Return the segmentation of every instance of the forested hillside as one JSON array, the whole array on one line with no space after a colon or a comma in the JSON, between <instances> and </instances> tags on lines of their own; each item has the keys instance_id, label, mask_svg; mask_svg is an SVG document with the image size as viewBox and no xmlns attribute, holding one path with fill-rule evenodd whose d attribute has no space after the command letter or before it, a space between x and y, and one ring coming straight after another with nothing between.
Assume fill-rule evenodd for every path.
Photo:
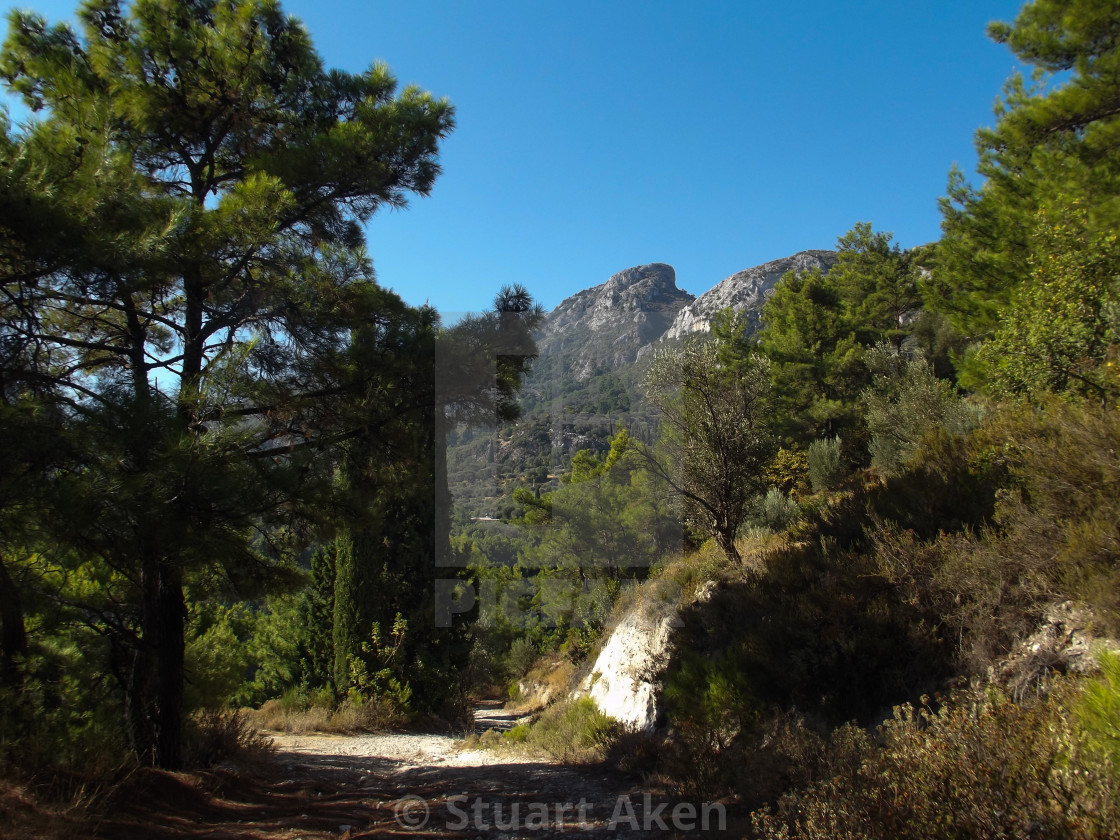
<instances>
[{"instance_id":1,"label":"forested hillside","mask_svg":"<svg viewBox=\"0 0 1120 840\"><path fill-rule=\"evenodd\" d=\"M752 837L1119 837L1120 813L1120 53L1120 18L1107 0L1035 0L989 34L1035 72L1008 80L991 129L978 132L979 178L950 172L940 241L903 250L885 230L892 220L854 221L830 251L808 251L735 274L721 293L693 299L660 262L625 270L545 314L521 285L497 289L491 310L450 325L377 285L362 228L376 213L432 191L455 113L448 102L397 82L383 65L358 74L326 70L301 24L264 0L87 0L75 31L30 12L13 13L0 57L0 76L35 116L0 139L0 640L0 773L60 798L142 766L172 770L214 762L253 742L257 725L351 731L402 725L463 726L472 700L548 686L553 708L497 740L603 759L680 796L734 803ZM651 603L681 616L656 680L662 712L653 734L624 731L588 702L569 699L618 619Z\"/></svg>"},{"instance_id":2,"label":"forested hillside","mask_svg":"<svg viewBox=\"0 0 1120 840\"><path fill-rule=\"evenodd\" d=\"M761 307L760 326L743 310L718 314L709 334L655 344L631 367L626 405L609 397L617 370L572 367L571 394L592 385L605 401L571 399L584 412L580 452L575 410L563 409L490 433L487 454L495 463L493 488L507 499L486 512L504 522L457 523L480 575L513 594L483 641L522 686L549 684L558 652L585 687L596 637L644 605L681 597L684 626L671 637L668 661L657 682L663 705L655 747L625 740L639 768L695 797L735 794L754 815L751 829L760 836L1115 836L1118 673L1106 650L1119 648L1117 552L1118 271L1114 214L1119 160L1112 142L1116 24L1099 3L1035 2L1011 25L993 25L991 35L1037 69L1035 80L1009 79L994 129L978 133L982 181L973 186L954 171L943 207L943 239L908 251L866 221L839 237L830 265L787 272ZM554 744L557 716L546 716L525 735L531 743ZM540 460L520 436L554 447L551 463ZM594 439L593 426L615 430L610 448Z\"/></svg>"}]
</instances>

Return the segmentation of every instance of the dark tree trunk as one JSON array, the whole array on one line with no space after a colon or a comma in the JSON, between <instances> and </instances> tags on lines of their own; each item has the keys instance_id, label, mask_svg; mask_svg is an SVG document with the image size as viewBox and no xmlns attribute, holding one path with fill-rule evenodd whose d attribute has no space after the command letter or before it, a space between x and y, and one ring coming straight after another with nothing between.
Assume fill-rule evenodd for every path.
<instances>
[{"instance_id":1,"label":"dark tree trunk","mask_svg":"<svg viewBox=\"0 0 1120 840\"><path fill-rule=\"evenodd\" d=\"M158 565L153 562L146 562L141 568L141 628L133 654L125 700L125 715L131 748L142 764L154 765L156 754L156 704L154 693L158 663L157 653L159 584Z\"/></svg>"},{"instance_id":2,"label":"dark tree trunk","mask_svg":"<svg viewBox=\"0 0 1120 840\"><path fill-rule=\"evenodd\" d=\"M182 585L182 572L177 566L161 564L159 568L158 600L157 679L156 701L157 705L155 765L163 769L176 771L182 767L183 700L186 608Z\"/></svg>"},{"instance_id":3,"label":"dark tree trunk","mask_svg":"<svg viewBox=\"0 0 1120 840\"><path fill-rule=\"evenodd\" d=\"M141 633L133 658L126 699L126 715L132 748L142 763L168 770L180 770L182 763L183 697L186 607L182 587L182 572L177 566L151 561L142 570Z\"/></svg>"},{"instance_id":4,"label":"dark tree trunk","mask_svg":"<svg viewBox=\"0 0 1120 840\"><path fill-rule=\"evenodd\" d=\"M715 538L718 546L725 552L726 556L738 565L742 565L742 558L735 544L735 529L718 529L715 534Z\"/></svg>"},{"instance_id":5,"label":"dark tree trunk","mask_svg":"<svg viewBox=\"0 0 1120 840\"><path fill-rule=\"evenodd\" d=\"M28 652L28 643L21 598L19 592L2 559L0 559L0 686L17 686L22 680L20 661Z\"/></svg>"}]
</instances>

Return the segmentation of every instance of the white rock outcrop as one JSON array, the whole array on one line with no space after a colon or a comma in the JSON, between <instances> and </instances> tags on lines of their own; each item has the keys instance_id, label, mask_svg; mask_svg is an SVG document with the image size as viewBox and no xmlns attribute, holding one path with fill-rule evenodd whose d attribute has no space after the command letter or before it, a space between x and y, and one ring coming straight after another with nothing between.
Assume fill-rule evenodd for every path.
<instances>
[{"instance_id":1,"label":"white rock outcrop","mask_svg":"<svg viewBox=\"0 0 1120 840\"><path fill-rule=\"evenodd\" d=\"M989 668L989 678L1009 688L1017 700L1042 685L1046 676L1052 672L1090 674L1099 671L1097 652L1102 649L1120 654L1120 640L1098 635L1095 628L1099 620L1089 608L1071 601L1051 605L1046 611L1042 622L1033 634L1017 646L1006 659Z\"/></svg>"},{"instance_id":2,"label":"white rock outcrop","mask_svg":"<svg viewBox=\"0 0 1120 840\"><path fill-rule=\"evenodd\" d=\"M628 614L616 627L595 661L592 671L582 684L579 693L588 695L601 711L633 729L651 733L656 727L659 709L654 678L667 653L671 630L678 620L676 612L665 615L648 616L641 608Z\"/></svg>"}]
</instances>

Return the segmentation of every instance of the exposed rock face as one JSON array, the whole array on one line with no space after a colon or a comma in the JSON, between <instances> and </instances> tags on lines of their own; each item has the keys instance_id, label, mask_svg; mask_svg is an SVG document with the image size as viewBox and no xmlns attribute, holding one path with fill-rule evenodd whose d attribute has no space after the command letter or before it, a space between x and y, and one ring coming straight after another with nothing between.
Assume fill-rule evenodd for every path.
<instances>
[{"instance_id":1,"label":"exposed rock face","mask_svg":"<svg viewBox=\"0 0 1120 840\"><path fill-rule=\"evenodd\" d=\"M616 368L635 362L642 350L660 338L681 309L693 301L693 296L677 287L674 268L661 263L653 263L628 269L615 274L605 283L567 298L548 315L537 341L541 354L562 354L571 356L571 374L583 380L598 366Z\"/></svg>"},{"instance_id":2,"label":"exposed rock face","mask_svg":"<svg viewBox=\"0 0 1120 840\"><path fill-rule=\"evenodd\" d=\"M1030 637L1018 645L1008 658L989 669L989 677L1010 689L1016 699L1020 699L1041 684L1046 676L1052 672L1086 674L1095 673L1099 668L1095 654L1098 649L1120 652L1120 640L1098 636L1093 630L1097 620L1092 611L1071 601L1067 601L1049 606L1040 625Z\"/></svg>"},{"instance_id":3,"label":"exposed rock face","mask_svg":"<svg viewBox=\"0 0 1120 840\"><path fill-rule=\"evenodd\" d=\"M640 609L628 614L616 627L594 663L592 671L581 686L581 693L586 693L603 713L615 718L629 728L652 733L657 725L658 707L654 675L667 651L670 633L677 615L648 616Z\"/></svg>"},{"instance_id":4,"label":"exposed rock face","mask_svg":"<svg viewBox=\"0 0 1120 840\"><path fill-rule=\"evenodd\" d=\"M614 629L595 661L592 670L573 695L589 695L601 712L616 719L631 729L651 733L658 728L661 709L657 680L669 659L671 635L675 628L682 627L681 610L686 604L678 591L674 597L665 599L666 590L661 586L659 595L652 603L640 602L626 614ZM708 580L687 601L692 604L709 602L717 588L716 582Z\"/></svg>"},{"instance_id":5,"label":"exposed rock face","mask_svg":"<svg viewBox=\"0 0 1120 840\"><path fill-rule=\"evenodd\" d=\"M707 332L715 315L725 308L745 312L753 327L757 327L762 306L780 278L790 270L807 271L817 268L826 273L836 262L837 252L822 250L810 250L800 252L792 256L768 262L732 275L681 309L665 334L665 339L676 339L698 332Z\"/></svg>"}]
</instances>

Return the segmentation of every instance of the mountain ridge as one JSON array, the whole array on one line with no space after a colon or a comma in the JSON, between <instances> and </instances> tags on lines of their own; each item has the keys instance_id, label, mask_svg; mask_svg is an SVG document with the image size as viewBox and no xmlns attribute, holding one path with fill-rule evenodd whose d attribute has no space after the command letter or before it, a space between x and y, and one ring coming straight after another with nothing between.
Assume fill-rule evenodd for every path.
<instances>
[{"instance_id":1,"label":"mountain ridge","mask_svg":"<svg viewBox=\"0 0 1120 840\"><path fill-rule=\"evenodd\" d=\"M747 313L753 330L759 326L762 307L781 277L791 270L800 272L820 269L824 274L836 264L837 252L829 250L805 250L789 256L774 260L734 273L702 294L680 311L662 338L666 340L681 338L699 332L708 332L715 315L726 308Z\"/></svg>"},{"instance_id":2,"label":"mountain ridge","mask_svg":"<svg viewBox=\"0 0 1120 840\"><path fill-rule=\"evenodd\" d=\"M677 287L675 268L665 263L655 262L628 268L612 275L607 281L569 296L548 313L536 337L540 356L568 356L567 373L583 381L599 368L616 369L638 362L660 342L708 331L716 314L727 307L746 314L752 329L758 329L763 305L784 273L817 269L826 272L837 262L835 250L806 250L739 271L721 281L697 297Z\"/></svg>"},{"instance_id":3,"label":"mountain ridge","mask_svg":"<svg viewBox=\"0 0 1120 840\"><path fill-rule=\"evenodd\" d=\"M536 339L541 356L573 353L569 372L580 380L586 379L598 366L621 367L637 361L641 350L659 339L670 326L680 309L693 301L694 296L676 286L676 270L664 263L651 263L625 269L611 276L606 282L569 296L546 316L545 323Z\"/></svg>"},{"instance_id":4,"label":"mountain ridge","mask_svg":"<svg viewBox=\"0 0 1120 840\"><path fill-rule=\"evenodd\" d=\"M763 303L786 270L830 269L836 260L836 252L812 250L773 260L731 275L698 297L676 287L676 272L669 264L655 262L624 269L602 283L567 297L546 316L544 326L536 333L539 355L523 385L519 399L522 411L520 420L483 431L461 428L449 443L448 481L458 509L466 515L509 519L517 513L510 496L513 487L524 486L541 493L556 488L571 455L580 449L605 454L621 422L637 434L655 434L657 413L643 400L643 358L661 344L707 331L715 314L726 306L745 312L753 327L757 327Z\"/></svg>"}]
</instances>

